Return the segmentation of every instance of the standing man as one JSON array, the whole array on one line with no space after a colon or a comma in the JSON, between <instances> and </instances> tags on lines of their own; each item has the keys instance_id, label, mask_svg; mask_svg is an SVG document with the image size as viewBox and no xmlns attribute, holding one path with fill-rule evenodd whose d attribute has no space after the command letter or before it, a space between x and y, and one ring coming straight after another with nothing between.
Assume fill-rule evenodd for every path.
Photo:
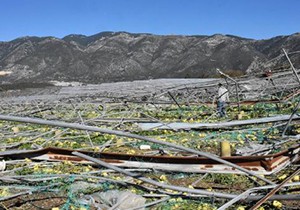
<instances>
[{"instance_id":1,"label":"standing man","mask_svg":"<svg viewBox=\"0 0 300 210\"><path fill-rule=\"evenodd\" d=\"M226 116L226 108L225 110L226 102L230 101L229 100L229 93L227 89L221 84L223 83L219 83L218 86L218 94L217 107L217 111L219 115L219 117L223 117Z\"/></svg>"}]
</instances>

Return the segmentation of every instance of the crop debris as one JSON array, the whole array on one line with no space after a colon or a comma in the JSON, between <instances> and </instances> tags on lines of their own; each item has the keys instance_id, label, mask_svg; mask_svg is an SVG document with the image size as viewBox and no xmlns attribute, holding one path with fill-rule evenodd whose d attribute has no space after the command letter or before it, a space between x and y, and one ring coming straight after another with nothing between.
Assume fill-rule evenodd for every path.
<instances>
[{"instance_id":1,"label":"crop debris","mask_svg":"<svg viewBox=\"0 0 300 210\"><path fill-rule=\"evenodd\" d=\"M300 178L299 169L300 134L299 109L300 104L298 70L293 67L291 69L274 72L270 75L257 75L250 77L232 78L221 72L219 79L168 79L148 81L138 81L84 86L35 88L19 90L1 91L0 138L0 205L2 209L156 209L164 210L175 209L299 209ZM227 108L227 116L220 118L216 111L216 101L217 85L221 80L228 87L230 94L230 103ZM221 155L225 148L227 156Z\"/></svg>"}]
</instances>

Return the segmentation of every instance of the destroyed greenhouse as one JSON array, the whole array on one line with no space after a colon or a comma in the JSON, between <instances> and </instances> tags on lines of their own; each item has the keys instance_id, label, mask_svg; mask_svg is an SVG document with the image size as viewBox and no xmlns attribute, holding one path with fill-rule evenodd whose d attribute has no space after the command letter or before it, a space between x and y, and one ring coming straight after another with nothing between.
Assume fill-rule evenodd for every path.
<instances>
[{"instance_id":1,"label":"destroyed greenhouse","mask_svg":"<svg viewBox=\"0 0 300 210\"><path fill-rule=\"evenodd\" d=\"M300 209L300 189L299 167L300 133L299 114L300 96L298 71L285 53L291 67L263 75L253 75L246 77L233 78L219 70L220 79L163 79L80 86L52 86L44 88L29 88L21 90L1 91L1 104L0 127L1 131L0 172L0 209L127 209L158 209L162 210L177 209ZM228 87L230 94L230 103L227 108L227 117L219 118L216 111L216 98L217 86L220 81Z\"/></svg>"}]
</instances>

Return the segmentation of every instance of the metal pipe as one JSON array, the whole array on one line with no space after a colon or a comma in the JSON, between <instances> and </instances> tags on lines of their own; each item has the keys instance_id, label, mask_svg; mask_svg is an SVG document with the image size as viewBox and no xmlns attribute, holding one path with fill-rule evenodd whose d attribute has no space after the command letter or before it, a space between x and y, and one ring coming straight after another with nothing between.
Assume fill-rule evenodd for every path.
<instances>
[{"instance_id":1,"label":"metal pipe","mask_svg":"<svg viewBox=\"0 0 300 210\"><path fill-rule=\"evenodd\" d=\"M282 49L287 59L290 64L294 74L296 77L300 85L300 79L295 68L294 68L293 64L288 56L287 51L286 53L285 49Z\"/></svg>"},{"instance_id":2,"label":"metal pipe","mask_svg":"<svg viewBox=\"0 0 300 210\"><path fill-rule=\"evenodd\" d=\"M284 129L282 133L282 137L285 137L285 134L294 116L298 110L300 106L300 102L299 100L296 106L292 112L288 121L286 124Z\"/></svg>"},{"instance_id":3,"label":"metal pipe","mask_svg":"<svg viewBox=\"0 0 300 210\"><path fill-rule=\"evenodd\" d=\"M84 125L76 123L69 123L57 121L53 121L36 118L21 117L4 115L0 115L0 120L12 121L37 124L52 126L71 128L81 130L87 130L91 131L111 134L121 136L137 139L151 142L175 148L181 150L193 153L216 161L223 164L230 166L243 172L248 175L253 176L269 184L275 184L269 180L254 173L242 167L222 159L216 155L204 152L199 151L189 148L184 147L179 145L167 142L161 141L151 138L142 136L121 131L117 131L108 129L91 126Z\"/></svg>"},{"instance_id":4,"label":"metal pipe","mask_svg":"<svg viewBox=\"0 0 300 210\"><path fill-rule=\"evenodd\" d=\"M218 208L218 210L224 210L231 206L235 203L239 201L239 200L243 200L252 201L260 199L264 196L262 195L249 196L249 194L260 190L268 189L276 187L276 185L269 185L267 186L257 187L249 189L242 193L238 195L233 199ZM299 194L297 195L274 195L269 199L272 200L298 200L300 199L300 195ZM294 182L296 183L292 183L284 184L284 187L296 186L300 185L300 182Z\"/></svg>"},{"instance_id":5,"label":"metal pipe","mask_svg":"<svg viewBox=\"0 0 300 210\"><path fill-rule=\"evenodd\" d=\"M221 70L217 68L216 70L219 71L217 72L229 79L235 83L235 87L236 97L238 105L238 109L240 113L241 110L240 109L240 102L238 88L238 82L232 78L228 75L222 72Z\"/></svg>"},{"instance_id":6,"label":"metal pipe","mask_svg":"<svg viewBox=\"0 0 300 210\"><path fill-rule=\"evenodd\" d=\"M213 192L205 190L193 189L185 187L170 185L156 181L152 179L147 178L135 173L130 172L118 167L100 160L89 156L79 152L72 152L72 154L87 160L91 161L100 165L107 168L114 170L118 172L134 178L138 179L142 181L159 187L178 191L204 195L212 197L226 198L229 199L233 197L233 195L225 193L221 193Z\"/></svg>"},{"instance_id":7,"label":"metal pipe","mask_svg":"<svg viewBox=\"0 0 300 210\"><path fill-rule=\"evenodd\" d=\"M300 167L299 169L295 171L292 175L287 178L281 183L274 188L266 195L255 204L250 210L255 210L259 207L265 202L273 195L283 187L285 183L286 184L289 181L296 175L300 172Z\"/></svg>"}]
</instances>

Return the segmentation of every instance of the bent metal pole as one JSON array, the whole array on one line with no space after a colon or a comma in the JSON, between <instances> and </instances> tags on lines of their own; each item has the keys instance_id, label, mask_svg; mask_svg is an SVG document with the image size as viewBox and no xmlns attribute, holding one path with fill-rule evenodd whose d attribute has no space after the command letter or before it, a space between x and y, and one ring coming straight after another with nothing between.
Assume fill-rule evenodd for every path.
<instances>
[{"instance_id":1,"label":"bent metal pole","mask_svg":"<svg viewBox=\"0 0 300 210\"><path fill-rule=\"evenodd\" d=\"M179 145L167 142L161 141L151 138L133 134L127 132L111 130L111 129L100 128L93 126L84 125L76 123L66 123L66 122L46 120L38 118L21 117L8 115L0 115L0 120L11 121L36 124L52 126L58 127L62 127L81 130L86 130L91 131L111 134L121 136L142 140L152 142L158 144L164 145L192 153L205 157L220 163L227 165L243 172L248 175L253 176L269 184L275 184L269 180L254 173L242 167L228 161L222 159L216 155L204 152L199 151L189 148L184 147Z\"/></svg>"},{"instance_id":2,"label":"bent metal pole","mask_svg":"<svg viewBox=\"0 0 300 210\"><path fill-rule=\"evenodd\" d=\"M185 187L170 185L144 177L138 174L127 171L120 168L109 163L107 163L103 161L89 156L79 152L72 152L72 154L84 159L91 161L105 167L132 177L138 179L142 181L159 187L178 191L183 192L199 194L212 197L224 198L229 199L231 199L235 196L230 194L224 193L212 192L212 191L197 189L193 189Z\"/></svg>"}]
</instances>

